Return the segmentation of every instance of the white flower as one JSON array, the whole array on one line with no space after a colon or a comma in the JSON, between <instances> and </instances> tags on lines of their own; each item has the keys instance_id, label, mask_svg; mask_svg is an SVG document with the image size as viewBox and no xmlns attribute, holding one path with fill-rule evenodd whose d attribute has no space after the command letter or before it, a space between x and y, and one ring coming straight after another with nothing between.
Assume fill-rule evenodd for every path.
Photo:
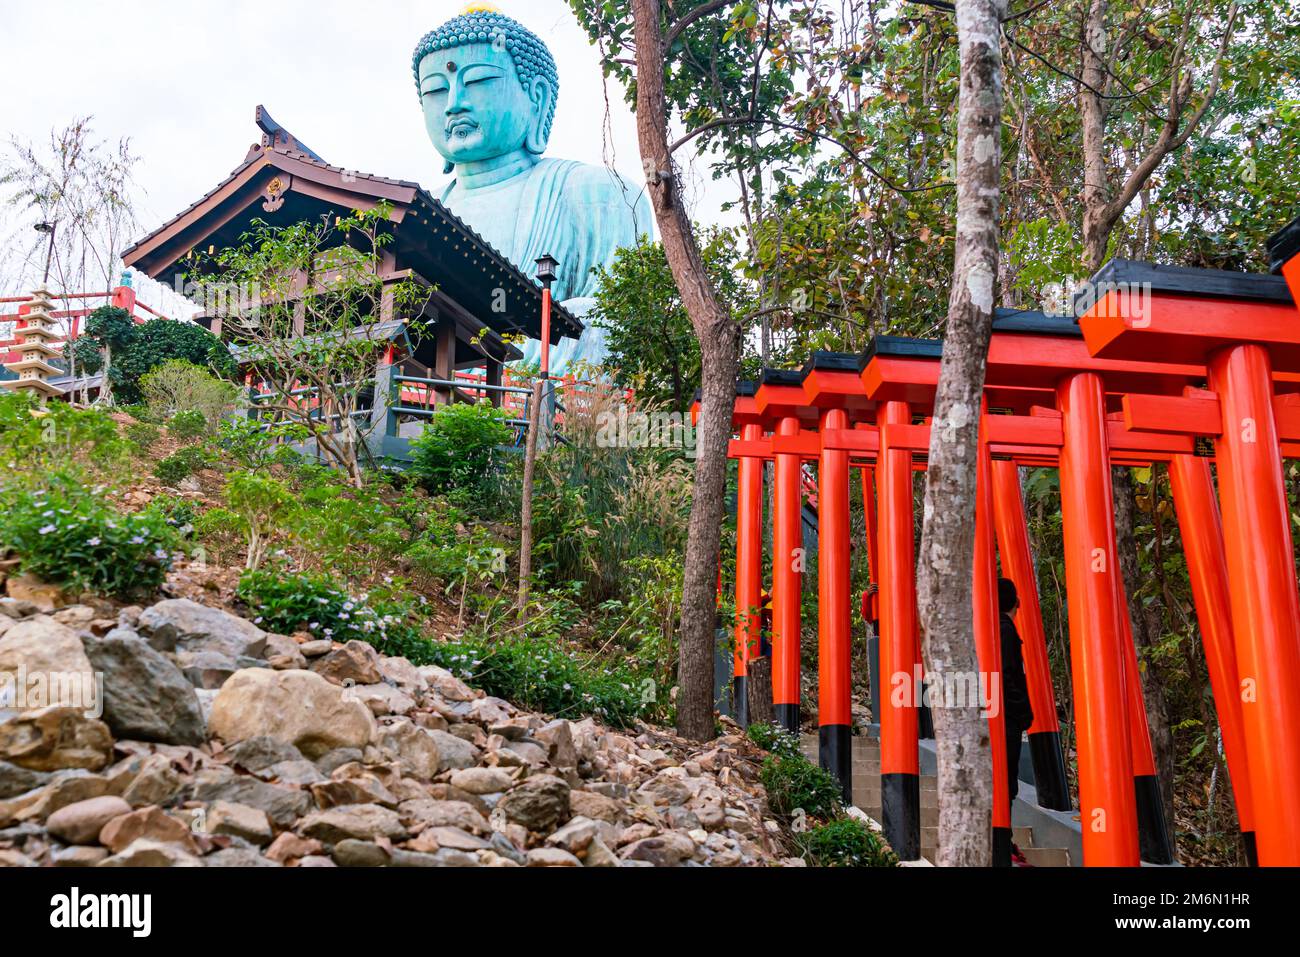
<instances>
[{"instance_id":1,"label":"white flower","mask_svg":"<svg viewBox=\"0 0 1300 957\"><path fill-rule=\"evenodd\" d=\"M57 529L55 525L47 525L39 529L39 534L43 536L47 535L56 531Z\"/></svg>"},{"instance_id":2,"label":"white flower","mask_svg":"<svg viewBox=\"0 0 1300 957\"><path fill-rule=\"evenodd\" d=\"M144 544L146 540L143 536L137 535L130 539L129 543L133 545L137 545Z\"/></svg>"},{"instance_id":3,"label":"white flower","mask_svg":"<svg viewBox=\"0 0 1300 957\"><path fill-rule=\"evenodd\" d=\"M91 547L96 547L103 543L99 537L93 537L88 540L86 544Z\"/></svg>"}]
</instances>

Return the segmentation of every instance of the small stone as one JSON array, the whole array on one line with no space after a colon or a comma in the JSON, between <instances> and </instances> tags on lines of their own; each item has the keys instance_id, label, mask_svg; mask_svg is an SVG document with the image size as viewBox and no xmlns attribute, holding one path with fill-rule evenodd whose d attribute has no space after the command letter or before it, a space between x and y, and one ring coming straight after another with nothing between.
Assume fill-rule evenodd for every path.
<instances>
[{"instance_id":1,"label":"small stone","mask_svg":"<svg viewBox=\"0 0 1300 957\"><path fill-rule=\"evenodd\" d=\"M674 867L691 858L695 853L696 847L693 841L685 835L670 831L655 837L651 837L636 841L624 848L622 853L625 860L646 861L657 867Z\"/></svg>"},{"instance_id":2,"label":"small stone","mask_svg":"<svg viewBox=\"0 0 1300 957\"><path fill-rule=\"evenodd\" d=\"M254 772L264 770L278 763L303 759L302 753L293 745L273 737L263 735L243 740L226 749L224 756L229 764Z\"/></svg>"},{"instance_id":3,"label":"small stone","mask_svg":"<svg viewBox=\"0 0 1300 957\"><path fill-rule=\"evenodd\" d=\"M204 858L202 864L207 867L246 868L253 867L278 867L282 865L263 856L252 848L238 847L231 847L222 849Z\"/></svg>"},{"instance_id":4,"label":"small stone","mask_svg":"<svg viewBox=\"0 0 1300 957\"><path fill-rule=\"evenodd\" d=\"M109 856L109 851L104 847L81 846L72 846L64 848L55 849L51 854L50 860L54 867L95 867Z\"/></svg>"},{"instance_id":5,"label":"small stone","mask_svg":"<svg viewBox=\"0 0 1300 957\"><path fill-rule=\"evenodd\" d=\"M369 805L355 805L313 812L299 823L298 829L303 835L331 843L353 838L361 840L372 840L383 837L393 840L404 840L408 834L396 812L373 804Z\"/></svg>"},{"instance_id":6,"label":"small stone","mask_svg":"<svg viewBox=\"0 0 1300 957\"><path fill-rule=\"evenodd\" d=\"M40 611L48 614L63 606L66 602L61 588L45 583L29 574L7 579L5 583L8 597L14 601L36 607Z\"/></svg>"},{"instance_id":7,"label":"small stone","mask_svg":"<svg viewBox=\"0 0 1300 957\"><path fill-rule=\"evenodd\" d=\"M76 768L98 770L108 766L112 757L112 736L107 726L101 721L88 717L81 708L51 707L0 718L0 759L30 770L53 771Z\"/></svg>"},{"instance_id":8,"label":"small stone","mask_svg":"<svg viewBox=\"0 0 1300 957\"><path fill-rule=\"evenodd\" d=\"M372 842L349 838L337 842L333 849L333 860L340 867L385 867L391 863L391 855L389 851Z\"/></svg>"},{"instance_id":9,"label":"small stone","mask_svg":"<svg viewBox=\"0 0 1300 957\"><path fill-rule=\"evenodd\" d=\"M471 794L482 795L508 791L514 784L514 780L510 774L499 769L489 768L466 768L453 773L450 781L452 785Z\"/></svg>"},{"instance_id":10,"label":"small stone","mask_svg":"<svg viewBox=\"0 0 1300 957\"><path fill-rule=\"evenodd\" d=\"M620 862L616 855L597 837L588 845L583 861L584 866L589 868L600 867L620 867Z\"/></svg>"},{"instance_id":11,"label":"small stone","mask_svg":"<svg viewBox=\"0 0 1300 957\"><path fill-rule=\"evenodd\" d=\"M530 778L507 794L496 805L509 820L535 832L547 832L570 818L569 787L562 779L547 775L538 775Z\"/></svg>"},{"instance_id":12,"label":"small stone","mask_svg":"<svg viewBox=\"0 0 1300 957\"><path fill-rule=\"evenodd\" d=\"M208 810L206 828L208 834L225 834L240 838L260 847L269 844L274 836L270 820L264 811L244 805L225 801L215 801Z\"/></svg>"},{"instance_id":13,"label":"small stone","mask_svg":"<svg viewBox=\"0 0 1300 957\"><path fill-rule=\"evenodd\" d=\"M294 860L304 858L322 853L323 847L322 842L312 839L304 838L291 832L287 831L279 835L265 852L265 856L271 860L284 864Z\"/></svg>"},{"instance_id":14,"label":"small stone","mask_svg":"<svg viewBox=\"0 0 1300 957\"><path fill-rule=\"evenodd\" d=\"M469 804L464 802L427 799L417 799L401 803L398 810L404 820L423 823L427 827L455 827L480 836L487 836L493 833L487 819Z\"/></svg>"},{"instance_id":15,"label":"small stone","mask_svg":"<svg viewBox=\"0 0 1300 957\"><path fill-rule=\"evenodd\" d=\"M407 718L389 718L378 727L376 742L380 750L389 758L397 761L405 775L421 780L428 780L444 769L441 744L436 732L428 732L420 728Z\"/></svg>"},{"instance_id":16,"label":"small stone","mask_svg":"<svg viewBox=\"0 0 1300 957\"><path fill-rule=\"evenodd\" d=\"M121 852L105 859L97 866L104 867L193 867L202 866L200 860L176 844L158 842L145 838L137 840Z\"/></svg>"},{"instance_id":17,"label":"small stone","mask_svg":"<svg viewBox=\"0 0 1300 957\"><path fill-rule=\"evenodd\" d=\"M557 719L538 730L534 736L548 748L550 761L556 768L575 768L578 763L578 755L575 747L570 723L563 719Z\"/></svg>"},{"instance_id":18,"label":"small stone","mask_svg":"<svg viewBox=\"0 0 1300 957\"><path fill-rule=\"evenodd\" d=\"M156 807L148 807L111 819L99 833L99 843L119 854L137 840L143 838L162 843L175 843L192 853L198 853L198 848L194 843L191 830L185 824Z\"/></svg>"},{"instance_id":19,"label":"small stone","mask_svg":"<svg viewBox=\"0 0 1300 957\"><path fill-rule=\"evenodd\" d=\"M278 670L290 670L306 668L308 663L297 642L290 637L276 634L267 634L265 654L269 663Z\"/></svg>"},{"instance_id":20,"label":"small stone","mask_svg":"<svg viewBox=\"0 0 1300 957\"><path fill-rule=\"evenodd\" d=\"M582 863L576 856L558 848L549 847L530 850L527 854L527 867L581 867Z\"/></svg>"},{"instance_id":21,"label":"small stone","mask_svg":"<svg viewBox=\"0 0 1300 957\"><path fill-rule=\"evenodd\" d=\"M624 816L624 805L613 798L585 790L571 790L570 795L571 810L574 815L617 824Z\"/></svg>"},{"instance_id":22,"label":"small stone","mask_svg":"<svg viewBox=\"0 0 1300 957\"><path fill-rule=\"evenodd\" d=\"M305 658L319 658L329 653L333 647L333 642L327 639L322 639L305 642L299 645L298 650Z\"/></svg>"},{"instance_id":23,"label":"small stone","mask_svg":"<svg viewBox=\"0 0 1300 957\"><path fill-rule=\"evenodd\" d=\"M374 648L363 642L354 640L311 663L311 670L332 683L339 685L370 685L382 682L382 676L379 670L379 657Z\"/></svg>"},{"instance_id":24,"label":"small stone","mask_svg":"<svg viewBox=\"0 0 1300 957\"><path fill-rule=\"evenodd\" d=\"M462 769L475 766L478 761L479 749L455 736L446 732L437 731L428 732L437 746L440 755L439 772L455 769Z\"/></svg>"},{"instance_id":25,"label":"small stone","mask_svg":"<svg viewBox=\"0 0 1300 957\"><path fill-rule=\"evenodd\" d=\"M118 796L103 796L71 804L53 813L46 821L46 827L49 832L69 844L93 844L97 842L101 830L111 819L132 813L130 805Z\"/></svg>"}]
</instances>

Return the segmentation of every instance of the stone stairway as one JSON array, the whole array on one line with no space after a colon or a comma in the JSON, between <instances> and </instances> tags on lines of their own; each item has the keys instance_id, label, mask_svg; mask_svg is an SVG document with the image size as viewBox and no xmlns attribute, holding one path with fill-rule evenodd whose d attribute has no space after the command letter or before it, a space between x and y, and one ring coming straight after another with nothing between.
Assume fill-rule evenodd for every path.
<instances>
[{"instance_id":1,"label":"stone stairway","mask_svg":"<svg viewBox=\"0 0 1300 957\"><path fill-rule=\"evenodd\" d=\"M878 739L863 735L852 738L853 804L879 823L882 819L880 784L880 752ZM938 839L938 794L936 776L927 774L921 776L920 787L921 817L921 854L926 860L934 861ZM1068 850L1062 847L1041 847L1036 845L1032 827L1014 827L1013 840L1024 854L1029 864L1038 867L1069 867L1071 863ZM816 763L818 759L817 735L802 735L801 750L809 760Z\"/></svg>"}]
</instances>

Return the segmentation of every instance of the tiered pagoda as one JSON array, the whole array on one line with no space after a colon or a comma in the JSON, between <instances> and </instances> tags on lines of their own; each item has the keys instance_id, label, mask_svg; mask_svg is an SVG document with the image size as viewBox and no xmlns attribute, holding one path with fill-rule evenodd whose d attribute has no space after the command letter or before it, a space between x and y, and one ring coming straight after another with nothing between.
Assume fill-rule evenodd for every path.
<instances>
[{"instance_id":1,"label":"tiered pagoda","mask_svg":"<svg viewBox=\"0 0 1300 957\"><path fill-rule=\"evenodd\" d=\"M4 364L4 368L18 378L0 381L0 385L13 391L28 391L37 393L43 398L62 395L64 389L48 380L50 376L64 376L64 371L49 362L61 356L60 349L50 343L62 338L52 314L54 308L50 292L42 287L32 293L32 298L15 331L15 342L12 348L18 355L18 360Z\"/></svg>"}]
</instances>

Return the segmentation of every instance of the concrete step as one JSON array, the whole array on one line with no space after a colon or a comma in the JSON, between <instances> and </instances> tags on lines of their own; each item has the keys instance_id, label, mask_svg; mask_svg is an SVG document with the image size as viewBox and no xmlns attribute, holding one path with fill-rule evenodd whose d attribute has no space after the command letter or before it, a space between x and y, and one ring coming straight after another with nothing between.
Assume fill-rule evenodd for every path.
<instances>
[{"instance_id":1,"label":"concrete step","mask_svg":"<svg viewBox=\"0 0 1300 957\"><path fill-rule=\"evenodd\" d=\"M1013 827L1013 835L1012 840L1022 851L1034 846L1032 828L1025 826Z\"/></svg>"},{"instance_id":2,"label":"concrete step","mask_svg":"<svg viewBox=\"0 0 1300 957\"><path fill-rule=\"evenodd\" d=\"M1019 844L1021 850L1029 864L1036 867L1071 867L1068 850L1062 848L1041 848L1029 847Z\"/></svg>"}]
</instances>

